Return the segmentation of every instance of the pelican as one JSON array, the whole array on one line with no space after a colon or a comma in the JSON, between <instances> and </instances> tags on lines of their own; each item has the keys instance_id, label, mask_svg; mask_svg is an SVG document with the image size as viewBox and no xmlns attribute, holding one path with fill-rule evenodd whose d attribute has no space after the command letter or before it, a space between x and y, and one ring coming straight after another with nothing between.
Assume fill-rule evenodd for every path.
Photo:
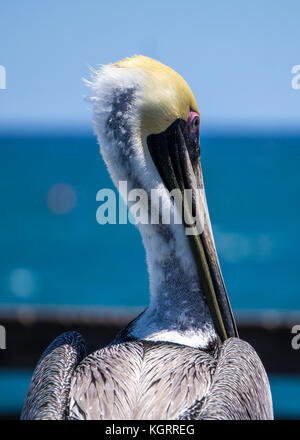
<instances>
[{"instance_id":1,"label":"pelican","mask_svg":"<svg viewBox=\"0 0 300 440\"><path fill-rule=\"evenodd\" d=\"M102 155L115 185L126 180L129 189L141 188L151 197L151 191L156 190L160 197L150 207L158 216L158 222L140 222L137 226L141 233L146 252L150 284L150 305L122 330L109 345L87 355L84 340L78 332L68 332L58 337L44 352L34 371L21 414L21 419L151 419L180 420L273 419L272 399L267 375L260 359L254 349L239 337L222 276L216 250L204 191L199 142L200 114L194 95L185 80L172 69L153 59L138 55L101 67L87 84L91 87L95 129ZM175 214L180 206L170 194L174 188L180 191L188 219L201 218L199 231L193 222L163 222L160 206ZM192 190L192 203L184 202L184 189Z\"/></svg>"}]
</instances>

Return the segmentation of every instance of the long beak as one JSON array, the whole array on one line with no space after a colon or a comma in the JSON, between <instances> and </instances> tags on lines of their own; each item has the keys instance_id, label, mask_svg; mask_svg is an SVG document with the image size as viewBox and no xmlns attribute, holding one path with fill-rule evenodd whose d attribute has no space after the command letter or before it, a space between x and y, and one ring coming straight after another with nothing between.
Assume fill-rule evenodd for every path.
<instances>
[{"instance_id":1,"label":"long beak","mask_svg":"<svg viewBox=\"0 0 300 440\"><path fill-rule=\"evenodd\" d=\"M217 332L222 342L230 337L239 337L223 279L215 246L204 188L200 159L199 140L197 145L190 138L185 120L177 119L164 133L148 136L147 142L151 156L169 192L176 188L181 190L183 201L184 219L190 243L201 284ZM185 192L188 188L192 193L191 204L186 200ZM191 220L196 218L200 221L193 224Z\"/></svg>"}]
</instances>

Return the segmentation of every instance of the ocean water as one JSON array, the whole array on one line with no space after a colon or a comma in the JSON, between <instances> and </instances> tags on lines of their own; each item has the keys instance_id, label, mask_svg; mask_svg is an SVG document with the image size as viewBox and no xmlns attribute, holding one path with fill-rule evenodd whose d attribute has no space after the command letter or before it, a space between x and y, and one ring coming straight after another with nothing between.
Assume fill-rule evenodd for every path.
<instances>
[{"instance_id":1,"label":"ocean water","mask_svg":"<svg viewBox=\"0 0 300 440\"><path fill-rule=\"evenodd\" d=\"M149 293L145 254L139 234L133 225L99 225L96 221L96 211L99 205L96 199L97 190L104 188L114 188L100 154L95 136L63 134L0 137L0 248L0 303L7 305L27 304L32 306L49 304L66 305L144 306L148 303ZM250 137L227 136L223 137L204 137L201 142L202 165L209 208L221 267L233 309L242 311L267 309L300 310L300 256L298 251L300 234L299 220L300 212L299 196L300 192L300 138L290 136L274 137L270 136ZM276 413L289 417L300 417L299 383L299 378L270 377ZM0 382L8 392L0 394L0 413L19 408L31 373L0 371Z\"/></svg>"},{"instance_id":2,"label":"ocean water","mask_svg":"<svg viewBox=\"0 0 300 440\"><path fill-rule=\"evenodd\" d=\"M1 245L0 274L1 303L56 304L87 304L139 306L147 304L149 296L145 254L139 234L133 225L99 225L96 220L96 211L100 203L95 200L98 189L113 187L94 137L53 136L48 137L0 138L1 161L0 166L0 241ZM233 309L300 309L299 287L300 283L300 256L298 250L300 234L299 220L300 216L299 194L300 138L204 138L201 144L203 169L208 203L220 261Z\"/></svg>"}]
</instances>

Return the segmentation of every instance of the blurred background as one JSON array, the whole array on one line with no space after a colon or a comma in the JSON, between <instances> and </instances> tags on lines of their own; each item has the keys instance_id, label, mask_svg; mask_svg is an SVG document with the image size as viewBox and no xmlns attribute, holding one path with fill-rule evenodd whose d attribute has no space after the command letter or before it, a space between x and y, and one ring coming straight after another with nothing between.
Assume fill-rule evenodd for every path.
<instances>
[{"instance_id":1,"label":"blurred background","mask_svg":"<svg viewBox=\"0 0 300 440\"><path fill-rule=\"evenodd\" d=\"M300 418L300 372L299 351L292 349L292 327L300 322L299 192L300 142L300 89L293 87L293 66L300 65L300 30L299 23L300 5L298 1L200 1L189 3L175 0L127 1L15 1L1 3L0 22L0 61L2 77L0 92L0 324L6 328L6 349L0 350L0 417L6 418L18 417L34 366L45 348L58 334L67 329L78 329L83 333L91 350L109 341L117 330L148 303L149 293L145 255L139 234L132 225L99 225L96 221L96 192L102 188L113 188L93 134L91 109L83 99L88 93L81 79L89 76L89 68L115 61L134 54L144 54L170 65L186 79L195 94L202 115L201 138L202 160L207 196L221 265L230 299L242 336L256 348L269 374L276 418ZM5 88L2 74L5 69Z\"/></svg>"}]
</instances>

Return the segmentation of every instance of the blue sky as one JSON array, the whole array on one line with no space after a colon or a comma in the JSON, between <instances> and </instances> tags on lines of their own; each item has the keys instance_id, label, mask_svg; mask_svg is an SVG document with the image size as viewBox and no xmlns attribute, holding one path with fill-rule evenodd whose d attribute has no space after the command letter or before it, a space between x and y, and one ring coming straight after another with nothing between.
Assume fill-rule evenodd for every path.
<instances>
[{"instance_id":1,"label":"blue sky","mask_svg":"<svg viewBox=\"0 0 300 440\"><path fill-rule=\"evenodd\" d=\"M197 99L203 120L202 126L204 130L213 131L216 127L227 128L249 127L276 130L299 126L300 116L300 90L293 90L291 86L291 68L300 63L300 2L296 0L213 1L141 0L111 1L39 0L13 0L0 2L0 64L6 68L7 90L0 90L0 127L32 127L37 130L45 126L77 128L91 126L91 111L82 98L88 92L80 79L89 75L88 67L111 62L136 53L152 56L169 65L183 75L190 85Z\"/></svg>"}]
</instances>

